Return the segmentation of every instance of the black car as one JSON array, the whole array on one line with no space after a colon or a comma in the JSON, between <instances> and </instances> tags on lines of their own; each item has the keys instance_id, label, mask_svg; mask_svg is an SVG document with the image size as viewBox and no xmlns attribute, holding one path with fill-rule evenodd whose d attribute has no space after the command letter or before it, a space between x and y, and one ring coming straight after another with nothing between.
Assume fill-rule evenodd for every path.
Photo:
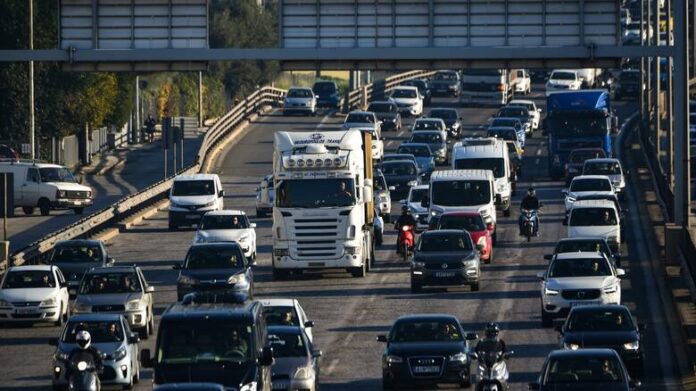
<instances>
[{"instance_id":1,"label":"black car","mask_svg":"<svg viewBox=\"0 0 696 391\"><path fill-rule=\"evenodd\" d=\"M621 254L612 252L605 237L577 237L560 239L557 243L553 253L544 255L544 260L552 260L554 255L561 253L586 252L602 252L610 261L611 259L616 267L620 267Z\"/></svg>"},{"instance_id":2,"label":"black car","mask_svg":"<svg viewBox=\"0 0 696 391\"><path fill-rule=\"evenodd\" d=\"M101 240L78 239L57 242L51 253L49 260L49 264L57 266L61 270L67 281L71 295L74 295L85 273L92 268L110 266L114 264L115 260L108 256L104 245Z\"/></svg>"},{"instance_id":3,"label":"black car","mask_svg":"<svg viewBox=\"0 0 696 391\"><path fill-rule=\"evenodd\" d=\"M433 95L459 97L461 90L461 77L458 71L445 70L436 72L430 84L430 87Z\"/></svg>"},{"instance_id":4,"label":"black car","mask_svg":"<svg viewBox=\"0 0 696 391\"><path fill-rule=\"evenodd\" d=\"M444 383L451 383L466 387L471 386L470 367L471 363L468 354L470 350L469 342L479 338L474 332L465 334L458 320L453 316L446 314L424 314L404 316L397 319L393 325L388 335L379 335L376 340L387 344L382 356L382 375L383 389L399 389L405 387L432 387Z\"/></svg>"},{"instance_id":5,"label":"black car","mask_svg":"<svg viewBox=\"0 0 696 391\"><path fill-rule=\"evenodd\" d=\"M339 108L341 99L338 87L336 82L328 80L324 80L315 82L312 88L313 91L317 97L317 106L320 107Z\"/></svg>"},{"instance_id":6,"label":"black car","mask_svg":"<svg viewBox=\"0 0 696 391\"><path fill-rule=\"evenodd\" d=\"M413 161L407 160L397 160L393 161L383 162L380 167L389 188L394 187L393 193L399 195L403 195L407 193L411 186L419 185L419 178L417 165Z\"/></svg>"},{"instance_id":7,"label":"black car","mask_svg":"<svg viewBox=\"0 0 696 391\"><path fill-rule=\"evenodd\" d=\"M429 83L425 80L421 79L417 79L413 80L408 80L401 83L401 85L406 86L413 86L417 87L419 92L424 99L424 105L427 106L431 104L432 94Z\"/></svg>"},{"instance_id":8,"label":"black car","mask_svg":"<svg viewBox=\"0 0 696 391\"><path fill-rule=\"evenodd\" d=\"M585 391L589 390L614 391L629 391L640 385L640 381L633 381L630 377L618 354L612 349L593 349L565 350L555 350L548 355L537 380L529 384L529 390L552 391Z\"/></svg>"},{"instance_id":9,"label":"black car","mask_svg":"<svg viewBox=\"0 0 696 391\"><path fill-rule=\"evenodd\" d=\"M642 87L642 79L640 70L627 69L629 70L623 70L620 74L614 92L614 99L619 100L624 98L635 99L640 95Z\"/></svg>"},{"instance_id":10,"label":"black car","mask_svg":"<svg viewBox=\"0 0 696 391\"><path fill-rule=\"evenodd\" d=\"M480 282L480 261L479 254L482 248L474 245L470 235L467 231L456 229L448 229L444 230L428 231L420 236L415 247L415 252L411 264L411 291L415 293L420 292L423 286L454 286L469 285L472 291L478 291Z\"/></svg>"},{"instance_id":11,"label":"black car","mask_svg":"<svg viewBox=\"0 0 696 391\"><path fill-rule=\"evenodd\" d=\"M378 120L382 122L381 127L382 131L390 130L397 131L401 129L402 124L401 115L398 107L394 102L388 101L379 101L377 102L372 102L369 106L367 110L368 111L374 112L378 119Z\"/></svg>"},{"instance_id":12,"label":"black car","mask_svg":"<svg viewBox=\"0 0 696 391\"><path fill-rule=\"evenodd\" d=\"M495 117L506 118L515 118L519 119L526 133L531 137L532 133L532 117L529 111L530 110L523 106L505 106L496 113Z\"/></svg>"},{"instance_id":13,"label":"black car","mask_svg":"<svg viewBox=\"0 0 696 391\"><path fill-rule=\"evenodd\" d=\"M572 308L565 323L556 327L560 334L563 348L574 350L588 348L608 348L613 349L618 353L629 372L634 377L642 377L643 371L643 361L644 357L641 340L641 333L643 325L635 323L628 308L622 305L594 305L590 306L580 306Z\"/></svg>"},{"instance_id":14,"label":"black car","mask_svg":"<svg viewBox=\"0 0 696 391\"><path fill-rule=\"evenodd\" d=\"M457 109L451 108L434 108L430 111L429 118L438 118L443 120L447 128L448 138L455 138L460 137L462 131L461 118Z\"/></svg>"},{"instance_id":15,"label":"black car","mask_svg":"<svg viewBox=\"0 0 696 391\"><path fill-rule=\"evenodd\" d=\"M183 264L177 264L173 268L180 271L177 281L177 297L180 302L186 294L196 292L220 292L238 295L243 299L253 299L253 261L249 261L238 244L234 242L222 242L218 243L193 244L189 249Z\"/></svg>"}]
</instances>

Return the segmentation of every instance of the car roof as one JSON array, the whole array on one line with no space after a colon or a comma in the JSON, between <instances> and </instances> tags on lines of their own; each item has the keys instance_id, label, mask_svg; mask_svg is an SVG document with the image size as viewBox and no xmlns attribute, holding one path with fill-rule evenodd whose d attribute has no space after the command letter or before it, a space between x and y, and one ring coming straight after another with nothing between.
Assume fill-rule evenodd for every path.
<instances>
[{"instance_id":1,"label":"car roof","mask_svg":"<svg viewBox=\"0 0 696 391\"><path fill-rule=\"evenodd\" d=\"M294 306L295 302L295 299L291 298L273 298L269 299L263 299L259 300L263 305L265 307L288 306Z\"/></svg>"},{"instance_id":2,"label":"car roof","mask_svg":"<svg viewBox=\"0 0 696 391\"><path fill-rule=\"evenodd\" d=\"M211 216L216 216L220 215L223 216L242 215L246 215L245 211L239 210L219 210L217 211L210 211L205 213L206 216L210 215Z\"/></svg>"},{"instance_id":3,"label":"car roof","mask_svg":"<svg viewBox=\"0 0 696 391\"><path fill-rule=\"evenodd\" d=\"M573 69L556 69L552 70L552 73L557 72L568 72L577 73L577 70Z\"/></svg>"},{"instance_id":4,"label":"car roof","mask_svg":"<svg viewBox=\"0 0 696 391\"><path fill-rule=\"evenodd\" d=\"M572 252L568 253L560 253L555 255L555 260L578 259L605 259L604 255L599 252Z\"/></svg>"},{"instance_id":5,"label":"car roof","mask_svg":"<svg viewBox=\"0 0 696 391\"><path fill-rule=\"evenodd\" d=\"M573 181L577 180L590 179L600 179L610 181L610 178L606 175L581 175L573 178Z\"/></svg>"},{"instance_id":6,"label":"car roof","mask_svg":"<svg viewBox=\"0 0 696 391\"><path fill-rule=\"evenodd\" d=\"M54 265L22 265L20 266L12 266L7 269L8 272L15 271L50 271L57 267Z\"/></svg>"},{"instance_id":7,"label":"car roof","mask_svg":"<svg viewBox=\"0 0 696 391\"><path fill-rule=\"evenodd\" d=\"M134 265L116 265L118 266L95 267L87 271L87 274L112 273L126 273L135 271L138 267Z\"/></svg>"},{"instance_id":8,"label":"car roof","mask_svg":"<svg viewBox=\"0 0 696 391\"><path fill-rule=\"evenodd\" d=\"M618 310L624 311L630 314L630 310L625 305L613 304L596 304L598 305L575 306L571 308L571 313L578 312L596 312Z\"/></svg>"},{"instance_id":9,"label":"car roof","mask_svg":"<svg viewBox=\"0 0 696 391\"><path fill-rule=\"evenodd\" d=\"M576 200L573 204L571 209L585 208L600 207L607 208L616 209L615 202L603 199L597 200L593 199L591 200Z\"/></svg>"},{"instance_id":10,"label":"car roof","mask_svg":"<svg viewBox=\"0 0 696 391\"><path fill-rule=\"evenodd\" d=\"M381 163L381 166L389 164L400 164L407 163L412 165L416 165L416 163L412 160L401 159L399 160L391 160L385 161Z\"/></svg>"},{"instance_id":11,"label":"car roof","mask_svg":"<svg viewBox=\"0 0 696 391\"><path fill-rule=\"evenodd\" d=\"M420 237L433 236L441 236L458 235L462 235L466 236L468 233L467 231L459 229L444 229L440 230L428 230L422 233Z\"/></svg>"},{"instance_id":12,"label":"car roof","mask_svg":"<svg viewBox=\"0 0 696 391\"><path fill-rule=\"evenodd\" d=\"M615 158L591 158L593 159L589 159L585 160L585 163L619 163L620 165L620 160Z\"/></svg>"},{"instance_id":13,"label":"car roof","mask_svg":"<svg viewBox=\"0 0 696 391\"><path fill-rule=\"evenodd\" d=\"M68 320L69 323L90 322L114 321L118 321L123 316L119 313L85 313L81 314L75 314L70 316Z\"/></svg>"},{"instance_id":14,"label":"car roof","mask_svg":"<svg viewBox=\"0 0 696 391\"><path fill-rule=\"evenodd\" d=\"M549 359L564 358L585 357L589 358L594 357L607 357L618 358L618 354L612 349L604 348L585 348L581 349L574 350L566 349L561 349L552 351L548 356Z\"/></svg>"},{"instance_id":15,"label":"car roof","mask_svg":"<svg viewBox=\"0 0 696 391\"><path fill-rule=\"evenodd\" d=\"M217 174L189 174L187 175L179 175L174 178L174 181L182 181L209 180L213 180L218 177Z\"/></svg>"}]
</instances>

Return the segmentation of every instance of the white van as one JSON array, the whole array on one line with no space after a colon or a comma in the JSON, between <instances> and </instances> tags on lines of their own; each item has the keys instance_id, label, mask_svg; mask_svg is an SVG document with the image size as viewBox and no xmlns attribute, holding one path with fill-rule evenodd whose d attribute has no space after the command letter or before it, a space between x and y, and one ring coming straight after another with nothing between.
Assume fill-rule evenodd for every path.
<instances>
[{"instance_id":1,"label":"white van","mask_svg":"<svg viewBox=\"0 0 696 391\"><path fill-rule=\"evenodd\" d=\"M453 149L452 156L452 169L456 170L461 169L471 170L474 169L492 171L495 181L495 190L498 200L497 204L499 209L503 210L503 213L506 217L510 215L511 200L513 184L516 180L515 175L511 170L509 156L506 143L498 141L494 144L486 145L459 146Z\"/></svg>"},{"instance_id":2,"label":"white van","mask_svg":"<svg viewBox=\"0 0 696 391\"><path fill-rule=\"evenodd\" d=\"M568 225L568 237L589 237L589 236L606 238L610 248L615 253L620 252L620 245L622 241L621 233L620 218L619 214L614 203L607 200L580 200L574 202L570 210L568 221L563 223Z\"/></svg>"},{"instance_id":3,"label":"white van","mask_svg":"<svg viewBox=\"0 0 696 391\"><path fill-rule=\"evenodd\" d=\"M65 167L54 164L17 161L8 161L0 163L0 173L13 173L14 199L14 206L22 208L25 214L31 215L37 206L40 210L41 215L48 216L51 210L62 209L71 209L77 214L82 214L85 207L93 205L93 192L90 187L79 184L71 172Z\"/></svg>"},{"instance_id":4,"label":"white van","mask_svg":"<svg viewBox=\"0 0 696 391\"><path fill-rule=\"evenodd\" d=\"M481 214L495 241L496 235L496 204L495 179L491 170L478 169L474 170L446 170L433 172L430 179L430 197L421 204L429 209L431 217L436 217L446 212L455 211L476 211Z\"/></svg>"},{"instance_id":5,"label":"white van","mask_svg":"<svg viewBox=\"0 0 696 391\"><path fill-rule=\"evenodd\" d=\"M179 175L174 179L169 198L170 202L168 217L168 226L170 231L174 231L180 226L184 225L186 226L197 225L202 217L206 212L223 210L224 206L224 191L220 180L218 174L195 174L191 175Z\"/></svg>"}]
</instances>

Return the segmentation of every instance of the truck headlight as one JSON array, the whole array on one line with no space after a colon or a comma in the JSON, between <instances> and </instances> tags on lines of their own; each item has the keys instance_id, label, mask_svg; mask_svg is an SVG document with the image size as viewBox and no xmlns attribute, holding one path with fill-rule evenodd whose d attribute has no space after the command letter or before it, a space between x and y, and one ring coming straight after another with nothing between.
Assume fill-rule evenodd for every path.
<instances>
[{"instance_id":1,"label":"truck headlight","mask_svg":"<svg viewBox=\"0 0 696 391\"><path fill-rule=\"evenodd\" d=\"M639 348L639 341L631 341L633 342L628 342L622 345L625 350L638 350Z\"/></svg>"}]
</instances>

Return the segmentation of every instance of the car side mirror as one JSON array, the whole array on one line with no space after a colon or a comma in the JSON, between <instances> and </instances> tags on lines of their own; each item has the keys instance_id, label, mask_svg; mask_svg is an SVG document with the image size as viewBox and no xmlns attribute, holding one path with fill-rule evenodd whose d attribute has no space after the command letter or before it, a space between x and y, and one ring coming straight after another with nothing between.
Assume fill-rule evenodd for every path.
<instances>
[{"instance_id":1,"label":"car side mirror","mask_svg":"<svg viewBox=\"0 0 696 391\"><path fill-rule=\"evenodd\" d=\"M304 323L304 327L307 328L313 328L315 325L313 321L307 321Z\"/></svg>"},{"instance_id":2,"label":"car side mirror","mask_svg":"<svg viewBox=\"0 0 696 391\"><path fill-rule=\"evenodd\" d=\"M617 277L622 278L626 277L627 275L626 271L625 270L621 268L618 268L616 269Z\"/></svg>"},{"instance_id":3,"label":"car side mirror","mask_svg":"<svg viewBox=\"0 0 696 391\"><path fill-rule=\"evenodd\" d=\"M273 363L273 351L272 347L265 346L262 350L258 360L259 365L264 366L271 366Z\"/></svg>"},{"instance_id":4,"label":"car side mirror","mask_svg":"<svg viewBox=\"0 0 696 391\"><path fill-rule=\"evenodd\" d=\"M250 223L250 228L256 228L257 226L257 224L255 223Z\"/></svg>"},{"instance_id":5,"label":"car side mirror","mask_svg":"<svg viewBox=\"0 0 696 391\"><path fill-rule=\"evenodd\" d=\"M139 334L135 333L131 333L128 339L128 341L131 345L132 344L140 342L140 338Z\"/></svg>"},{"instance_id":6,"label":"car side mirror","mask_svg":"<svg viewBox=\"0 0 696 391\"><path fill-rule=\"evenodd\" d=\"M470 341L473 340L477 340L479 338L478 334L471 332L470 332L466 334L465 339Z\"/></svg>"},{"instance_id":7,"label":"car side mirror","mask_svg":"<svg viewBox=\"0 0 696 391\"><path fill-rule=\"evenodd\" d=\"M106 264L111 265L115 264L116 261L115 260L113 257L109 257L108 256Z\"/></svg>"},{"instance_id":8,"label":"car side mirror","mask_svg":"<svg viewBox=\"0 0 696 391\"><path fill-rule=\"evenodd\" d=\"M219 198L220 197L224 197L225 196L225 192L224 190L220 190L218 193Z\"/></svg>"},{"instance_id":9,"label":"car side mirror","mask_svg":"<svg viewBox=\"0 0 696 391\"><path fill-rule=\"evenodd\" d=\"M182 265L179 263L177 263L172 266L173 271L174 270L180 270L182 269Z\"/></svg>"},{"instance_id":10,"label":"car side mirror","mask_svg":"<svg viewBox=\"0 0 696 391\"><path fill-rule=\"evenodd\" d=\"M548 261L552 260L553 256L552 254L545 254L544 257L545 260L550 260Z\"/></svg>"},{"instance_id":11,"label":"car side mirror","mask_svg":"<svg viewBox=\"0 0 696 391\"><path fill-rule=\"evenodd\" d=\"M537 382L532 382L528 383L528 390L540 390L540 384Z\"/></svg>"},{"instance_id":12,"label":"car side mirror","mask_svg":"<svg viewBox=\"0 0 696 391\"><path fill-rule=\"evenodd\" d=\"M145 292L148 293L154 293L155 291L155 287L150 285L149 285L145 288Z\"/></svg>"},{"instance_id":13,"label":"car side mirror","mask_svg":"<svg viewBox=\"0 0 696 391\"><path fill-rule=\"evenodd\" d=\"M312 357L314 358L318 358L322 356L323 354L321 350L313 350L312 353Z\"/></svg>"},{"instance_id":14,"label":"car side mirror","mask_svg":"<svg viewBox=\"0 0 696 391\"><path fill-rule=\"evenodd\" d=\"M153 366L152 358L150 349L143 349L141 350L140 359L141 363L143 367L148 368L152 368Z\"/></svg>"},{"instance_id":15,"label":"car side mirror","mask_svg":"<svg viewBox=\"0 0 696 391\"><path fill-rule=\"evenodd\" d=\"M540 271L542 272L538 272L537 275L536 275L539 280L545 280L546 276L546 271Z\"/></svg>"},{"instance_id":16,"label":"car side mirror","mask_svg":"<svg viewBox=\"0 0 696 391\"><path fill-rule=\"evenodd\" d=\"M378 335L376 338L377 341L380 342L386 343L387 342L387 338L386 335Z\"/></svg>"},{"instance_id":17,"label":"car side mirror","mask_svg":"<svg viewBox=\"0 0 696 391\"><path fill-rule=\"evenodd\" d=\"M58 346L58 338L54 337L48 339L48 344L51 346Z\"/></svg>"},{"instance_id":18,"label":"car side mirror","mask_svg":"<svg viewBox=\"0 0 696 391\"><path fill-rule=\"evenodd\" d=\"M318 99L321 97L319 95L315 95L315 98Z\"/></svg>"}]
</instances>

